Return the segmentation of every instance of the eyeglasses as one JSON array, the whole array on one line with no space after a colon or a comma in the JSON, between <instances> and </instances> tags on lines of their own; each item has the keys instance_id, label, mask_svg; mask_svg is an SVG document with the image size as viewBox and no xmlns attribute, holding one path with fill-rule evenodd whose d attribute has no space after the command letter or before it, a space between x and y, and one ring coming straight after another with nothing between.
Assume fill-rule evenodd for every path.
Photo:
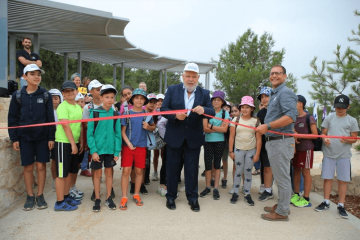
<instances>
[{"instance_id":1,"label":"eyeglasses","mask_svg":"<svg viewBox=\"0 0 360 240\"><path fill-rule=\"evenodd\" d=\"M272 75L278 76L283 73L285 72L270 72L270 76L274 76Z\"/></svg>"}]
</instances>

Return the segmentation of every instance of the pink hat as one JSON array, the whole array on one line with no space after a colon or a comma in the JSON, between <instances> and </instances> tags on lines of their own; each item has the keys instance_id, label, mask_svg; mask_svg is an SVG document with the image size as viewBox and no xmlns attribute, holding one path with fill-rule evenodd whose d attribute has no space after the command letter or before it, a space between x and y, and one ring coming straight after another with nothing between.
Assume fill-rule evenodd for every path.
<instances>
[{"instance_id":1,"label":"pink hat","mask_svg":"<svg viewBox=\"0 0 360 240\"><path fill-rule=\"evenodd\" d=\"M250 96L244 96L243 98L242 96L241 103L239 106L246 105L250 106L255 108L254 103L254 101L252 97Z\"/></svg>"}]
</instances>

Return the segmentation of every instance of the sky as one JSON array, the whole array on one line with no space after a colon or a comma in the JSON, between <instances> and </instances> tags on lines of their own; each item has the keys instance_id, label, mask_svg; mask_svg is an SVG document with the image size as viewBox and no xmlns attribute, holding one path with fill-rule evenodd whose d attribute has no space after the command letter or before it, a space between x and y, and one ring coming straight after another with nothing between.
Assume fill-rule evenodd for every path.
<instances>
[{"instance_id":1,"label":"sky","mask_svg":"<svg viewBox=\"0 0 360 240\"><path fill-rule=\"evenodd\" d=\"M289 73L293 73L297 79L298 93L304 95L311 102L308 92L312 85L301 77L312 72L309 63L317 55L319 65L322 60L330 61L335 59L334 52L338 43L344 51L349 46L360 51L359 46L348 42L347 38L351 36L351 30L357 30L360 23L360 17L354 16L354 10L360 10L359 0L271 0L254 0L250 1L238 0L155 0L56 0L54 1L110 12L116 17L126 18L131 20L125 29L125 36L129 42L142 49L163 56L191 61L209 62L213 59L218 60L221 49L226 48L229 43L234 42L250 27L258 36L266 32L272 34L275 44L274 50L286 49L285 58L283 64ZM211 73L210 78L211 91L214 83L216 77ZM205 75L201 75L200 80L205 86Z\"/></svg>"}]
</instances>

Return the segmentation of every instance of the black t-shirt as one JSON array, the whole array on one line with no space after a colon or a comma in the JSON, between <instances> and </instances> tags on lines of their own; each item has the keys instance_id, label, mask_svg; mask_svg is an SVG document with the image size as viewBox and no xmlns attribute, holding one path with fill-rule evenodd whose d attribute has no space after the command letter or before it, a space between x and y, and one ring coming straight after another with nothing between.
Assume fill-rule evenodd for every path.
<instances>
[{"instance_id":1,"label":"black t-shirt","mask_svg":"<svg viewBox=\"0 0 360 240\"><path fill-rule=\"evenodd\" d=\"M257 118L260 120L261 124L264 124L265 116L266 118L267 109L265 108L261 109L257 114ZM266 134L262 135L262 149L265 149L265 135Z\"/></svg>"},{"instance_id":2,"label":"black t-shirt","mask_svg":"<svg viewBox=\"0 0 360 240\"><path fill-rule=\"evenodd\" d=\"M20 50L19 49L16 53L16 58L18 62L19 70L19 76L17 77L22 77L23 75L23 71L25 67L18 59L19 57L23 57L27 60L31 61L35 61L40 60L40 58L38 54L31 52L30 54L24 49Z\"/></svg>"}]
</instances>

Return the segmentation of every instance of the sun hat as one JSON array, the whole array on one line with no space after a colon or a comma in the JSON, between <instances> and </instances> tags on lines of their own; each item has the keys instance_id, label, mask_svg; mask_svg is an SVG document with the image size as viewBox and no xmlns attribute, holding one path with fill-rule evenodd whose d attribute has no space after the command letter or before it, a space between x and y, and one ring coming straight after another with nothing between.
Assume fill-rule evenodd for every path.
<instances>
[{"instance_id":1,"label":"sun hat","mask_svg":"<svg viewBox=\"0 0 360 240\"><path fill-rule=\"evenodd\" d=\"M271 88L266 86L264 87L262 87L260 91L260 93L257 98L259 100L261 100L261 95L264 94L268 96L270 96L271 90Z\"/></svg>"},{"instance_id":2,"label":"sun hat","mask_svg":"<svg viewBox=\"0 0 360 240\"><path fill-rule=\"evenodd\" d=\"M65 81L62 85L61 91L65 90L66 89L70 89L77 90L77 88L76 84L72 81Z\"/></svg>"},{"instance_id":3,"label":"sun hat","mask_svg":"<svg viewBox=\"0 0 360 240\"><path fill-rule=\"evenodd\" d=\"M255 108L254 101L254 99L250 96L244 96L243 98L242 96L241 102L239 106L246 105L250 106Z\"/></svg>"},{"instance_id":4,"label":"sun hat","mask_svg":"<svg viewBox=\"0 0 360 240\"><path fill-rule=\"evenodd\" d=\"M187 71L191 71L194 72L199 73L199 68L197 64L195 63L187 63L185 66L184 70L183 71L183 72Z\"/></svg>"},{"instance_id":5,"label":"sun hat","mask_svg":"<svg viewBox=\"0 0 360 240\"><path fill-rule=\"evenodd\" d=\"M153 93L151 93L147 95L148 100L150 101L152 99L156 99L157 101L157 96Z\"/></svg>"},{"instance_id":6,"label":"sun hat","mask_svg":"<svg viewBox=\"0 0 360 240\"><path fill-rule=\"evenodd\" d=\"M347 109L350 103L350 99L349 98L347 95L342 94L338 96L337 96L334 101L334 108L342 108Z\"/></svg>"},{"instance_id":7,"label":"sun hat","mask_svg":"<svg viewBox=\"0 0 360 240\"><path fill-rule=\"evenodd\" d=\"M211 98L211 102L214 98L219 98L223 100L224 103L226 103L225 97L225 93L221 91L215 91L212 96Z\"/></svg>"},{"instance_id":8,"label":"sun hat","mask_svg":"<svg viewBox=\"0 0 360 240\"><path fill-rule=\"evenodd\" d=\"M106 84L102 86L100 90L100 96L101 96L106 93L111 92L112 92L116 95L117 94L117 90L111 85L110 84Z\"/></svg>"},{"instance_id":9,"label":"sun hat","mask_svg":"<svg viewBox=\"0 0 360 240\"><path fill-rule=\"evenodd\" d=\"M140 88L136 88L132 93L132 95L130 99L129 98L129 103L133 105L133 101L132 101L134 96L139 95L143 96L145 99L144 105L146 105L149 101L149 99L147 97L145 90L144 90Z\"/></svg>"},{"instance_id":10,"label":"sun hat","mask_svg":"<svg viewBox=\"0 0 360 240\"><path fill-rule=\"evenodd\" d=\"M81 99L85 99L84 98L83 94L79 93L78 93L75 98L75 101L77 101Z\"/></svg>"},{"instance_id":11,"label":"sun hat","mask_svg":"<svg viewBox=\"0 0 360 240\"><path fill-rule=\"evenodd\" d=\"M104 84L102 84L96 79L95 79L91 81L88 86L89 91L93 89L93 88L97 88L102 86Z\"/></svg>"},{"instance_id":12,"label":"sun hat","mask_svg":"<svg viewBox=\"0 0 360 240\"><path fill-rule=\"evenodd\" d=\"M48 91L50 92L49 93L53 96L59 96L60 98L60 102L63 102L63 97L61 93L58 89L52 89Z\"/></svg>"},{"instance_id":13,"label":"sun hat","mask_svg":"<svg viewBox=\"0 0 360 240\"><path fill-rule=\"evenodd\" d=\"M45 73L45 71L41 69L35 64L29 64L24 68L23 72L24 76L27 72L38 71L40 71L42 75L43 74Z\"/></svg>"},{"instance_id":14,"label":"sun hat","mask_svg":"<svg viewBox=\"0 0 360 240\"><path fill-rule=\"evenodd\" d=\"M165 97L165 95L160 93L161 94L156 95L157 100L162 99L166 98Z\"/></svg>"},{"instance_id":15,"label":"sun hat","mask_svg":"<svg viewBox=\"0 0 360 240\"><path fill-rule=\"evenodd\" d=\"M231 105L230 102L226 101L225 102L224 106L229 106L231 109Z\"/></svg>"}]
</instances>

